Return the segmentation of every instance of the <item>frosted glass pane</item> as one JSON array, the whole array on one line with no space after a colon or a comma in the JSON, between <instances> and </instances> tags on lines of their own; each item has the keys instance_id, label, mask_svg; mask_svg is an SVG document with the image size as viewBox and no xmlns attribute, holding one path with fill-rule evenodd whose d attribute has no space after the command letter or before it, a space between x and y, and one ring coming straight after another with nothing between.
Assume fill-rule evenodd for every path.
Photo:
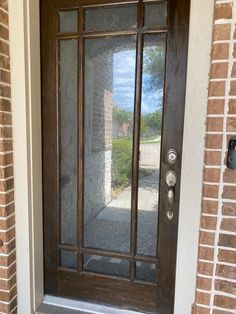
<instances>
[{"instance_id":1,"label":"frosted glass pane","mask_svg":"<svg viewBox=\"0 0 236 314\"><path fill-rule=\"evenodd\" d=\"M140 280L151 282L156 282L157 278L157 268L156 270L157 265L155 264L148 263L142 262L136 262L136 277L139 281Z\"/></svg>"},{"instance_id":2,"label":"frosted glass pane","mask_svg":"<svg viewBox=\"0 0 236 314\"><path fill-rule=\"evenodd\" d=\"M69 251L61 250L60 255L60 266L64 268L78 269L77 268L77 254L74 252Z\"/></svg>"},{"instance_id":3,"label":"frosted glass pane","mask_svg":"<svg viewBox=\"0 0 236 314\"><path fill-rule=\"evenodd\" d=\"M60 150L60 203L61 213L60 217L61 221L61 243L66 244L77 244L77 40L62 40L59 45L60 55L59 80L60 84L59 89L59 104Z\"/></svg>"},{"instance_id":4,"label":"frosted glass pane","mask_svg":"<svg viewBox=\"0 0 236 314\"><path fill-rule=\"evenodd\" d=\"M85 131L85 144L84 211L84 236L85 246L102 249L129 252L130 248L130 229L132 158L133 125L136 46L135 36L120 36L95 39L86 39L85 44Z\"/></svg>"},{"instance_id":5,"label":"frosted glass pane","mask_svg":"<svg viewBox=\"0 0 236 314\"><path fill-rule=\"evenodd\" d=\"M92 31L115 30L122 30L127 29L136 28L137 24L137 5L123 5L121 6L113 7L107 6L109 7L95 8L85 10L85 31Z\"/></svg>"},{"instance_id":6,"label":"frosted glass pane","mask_svg":"<svg viewBox=\"0 0 236 314\"><path fill-rule=\"evenodd\" d=\"M59 14L59 32L77 32L78 24L78 16L77 11L73 10L69 11L60 11Z\"/></svg>"},{"instance_id":7,"label":"frosted glass pane","mask_svg":"<svg viewBox=\"0 0 236 314\"><path fill-rule=\"evenodd\" d=\"M145 26L150 27L166 26L167 24L167 1L163 1L163 2L152 4L153 3L147 4L145 6Z\"/></svg>"},{"instance_id":8,"label":"frosted glass pane","mask_svg":"<svg viewBox=\"0 0 236 314\"><path fill-rule=\"evenodd\" d=\"M84 270L86 270L92 272L110 275L115 276L128 277L129 273L129 261L123 259L107 257L103 256L93 255L85 255L84 258Z\"/></svg>"},{"instance_id":9,"label":"frosted glass pane","mask_svg":"<svg viewBox=\"0 0 236 314\"><path fill-rule=\"evenodd\" d=\"M162 136L162 118L163 106L164 84L165 56L166 35L144 35L143 62L142 94L141 113L140 145L139 150L140 154L139 159L139 177L138 200L138 226L137 249L137 254L151 256L156 256L157 244L157 229L158 207L159 182L161 142Z\"/></svg>"}]
</instances>

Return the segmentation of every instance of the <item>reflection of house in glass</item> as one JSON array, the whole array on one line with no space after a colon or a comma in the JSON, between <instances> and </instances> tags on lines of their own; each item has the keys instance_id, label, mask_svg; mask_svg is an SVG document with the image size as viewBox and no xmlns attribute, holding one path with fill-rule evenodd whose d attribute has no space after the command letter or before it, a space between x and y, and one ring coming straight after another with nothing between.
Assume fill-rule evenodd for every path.
<instances>
[{"instance_id":1,"label":"reflection of house in glass","mask_svg":"<svg viewBox=\"0 0 236 314\"><path fill-rule=\"evenodd\" d=\"M130 248L131 191L132 167L133 126L134 112L136 41L134 36L111 38L104 38L102 46L100 39L89 39L85 41L85 114L84 137L85 141L84 148L84 163L85 167L84 176L84 240L85 246L101 249L129 252ZM138 209L138 237L137 242L139 254L154 256L156 247L157 217L158 184L159 170L160 142L155 125L155 112L158 108L153 101L148 109L151 116L146 116L146 112L141 114L141 119L145 122L144 127L140 131L144 130L143 134L146 142L140 142L140 171ZM144 46L152 46L158 43L158 37L150 37ZM144 75L143 86L148 76ZM154 128L150 121L154 117ZM143 92L143 103L145 100L145 92ZM155 135L154 138L146 138Z\"/></svg>"},{"instance_id":2,"label":"reflection of house in glass","mask_svg":"<svg viewBox=\"0 0 236 314\"><path fill-rule=\"evenodd\" d=\"M112 128L112 132L113 138L124 137L130 137L131 135L131 123L127 122L122 122L122 124L115 120L113 120Z\"/></svg>"},{"instance_id":3,"label":"reflection of house in glass","mask_svg":"<svg viewBox=\"0 0 236 314\"><path fill-rule=\"evenodd\" d=\"M128 121L131 120L131 113L130 113L127 111L121 109L114 104L113 106L113 110L112 129L112 136L113 138L128 137L130 138L132 135L132 121ZM123 112L123 119L119 118L118 114L119 112ZM126 118L125 116L126 114Z\"/></svg>"},{"instance_id":4,"label":"reflection of house in glass","mask_svg":"<svg viewBox=\"0 0 236 314\"><path fill-rule=\"evenodd\" d=\"M120 121L120 120L115 113L122 110L124 112L126 111L119 108L115 103L113 100L113 96L112 93L105 89L104 94L104 111L105 115L104 120L104 129L105 135L104 133L105 147L107 148L111 148L112 140L112 138L127 137L133 136L132 135L132 122L126 120L130 120L128 118L124 121ZM128 111L126 115L131 115Z\"/></svg>"}]
</instances>

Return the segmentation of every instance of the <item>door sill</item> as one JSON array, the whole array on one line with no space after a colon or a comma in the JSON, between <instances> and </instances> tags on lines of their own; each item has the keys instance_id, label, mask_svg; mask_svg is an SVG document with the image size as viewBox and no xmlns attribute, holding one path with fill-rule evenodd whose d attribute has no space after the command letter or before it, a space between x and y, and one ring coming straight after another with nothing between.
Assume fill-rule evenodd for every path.
<instances>
[{"instance_id":1,"label":"door sill","mask_svg":"<svg viewBox=\"0 0 236 314\"><path fill-rule=\"evenodd\" d=\"M84 314L88 313L95 314L142 314L139 312L123 309L116 308L100 304L91 303L87 302L74 300L46 295L43 301L39 306L35 314Z\"/></svg>"}]
</instances>

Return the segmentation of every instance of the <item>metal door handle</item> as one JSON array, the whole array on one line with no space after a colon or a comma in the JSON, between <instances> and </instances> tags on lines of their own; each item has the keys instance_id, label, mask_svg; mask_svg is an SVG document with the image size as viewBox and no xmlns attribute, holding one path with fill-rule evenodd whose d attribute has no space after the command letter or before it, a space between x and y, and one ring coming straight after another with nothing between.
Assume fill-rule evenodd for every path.
<instances>
[{"instance_id":1,"label":"metal door handle","mask_svg":"<svg viewBox=\"0 0 236 314\"><path fill-rule=\"evenodd\" d=\"M174 203L174 190L172 186L170 189L169 187L169 190L167 194L168 202L171 207L173 207Z\"/></svg>"},{"instance_id":2,"label":"metal door handle","mask_svg":"<svg viewBox=\"0 0 236 314\"><path fill-rule=\"evenodd\" d=\"M174 215L173 211L174 199L174 188L172 187L170 187L167 194L168 205L167 218L170 220L172 220Z\"/></svg>"},{"instance_id":3,"label":"metal door handle","mask_svg":"<svg viewBox=\"0 0 236 314\"><path fill-rule=\"evenodd\" d=\"M174 216L173 208L175 199L174 185L175 187L177 180L177 176L175 172L173 171L168 171L166 175L166 182L168 186L167 198L168 204L167 218L170 220L172 220Z\"/></svg>"}]
</instances>

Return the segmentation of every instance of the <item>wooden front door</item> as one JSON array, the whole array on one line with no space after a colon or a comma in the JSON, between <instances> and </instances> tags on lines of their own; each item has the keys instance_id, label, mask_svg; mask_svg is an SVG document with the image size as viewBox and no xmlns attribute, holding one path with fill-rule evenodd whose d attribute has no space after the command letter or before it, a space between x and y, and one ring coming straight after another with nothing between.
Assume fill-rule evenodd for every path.
<instances>
[{"instance_id":1,"label":"wooden front door","mask_svg":"<svg viewBox=\"0 0 236 314\"><path fill-rule=\"evenodd\" d=\"M42 107L43 127L44 254L45 268L45 294L55 295L111 305L146 312L166 314L173 313L180 185L183 124L184 113L189 7L190 0L118 0L41 0Z\"/></svg>"}]
</instances>

